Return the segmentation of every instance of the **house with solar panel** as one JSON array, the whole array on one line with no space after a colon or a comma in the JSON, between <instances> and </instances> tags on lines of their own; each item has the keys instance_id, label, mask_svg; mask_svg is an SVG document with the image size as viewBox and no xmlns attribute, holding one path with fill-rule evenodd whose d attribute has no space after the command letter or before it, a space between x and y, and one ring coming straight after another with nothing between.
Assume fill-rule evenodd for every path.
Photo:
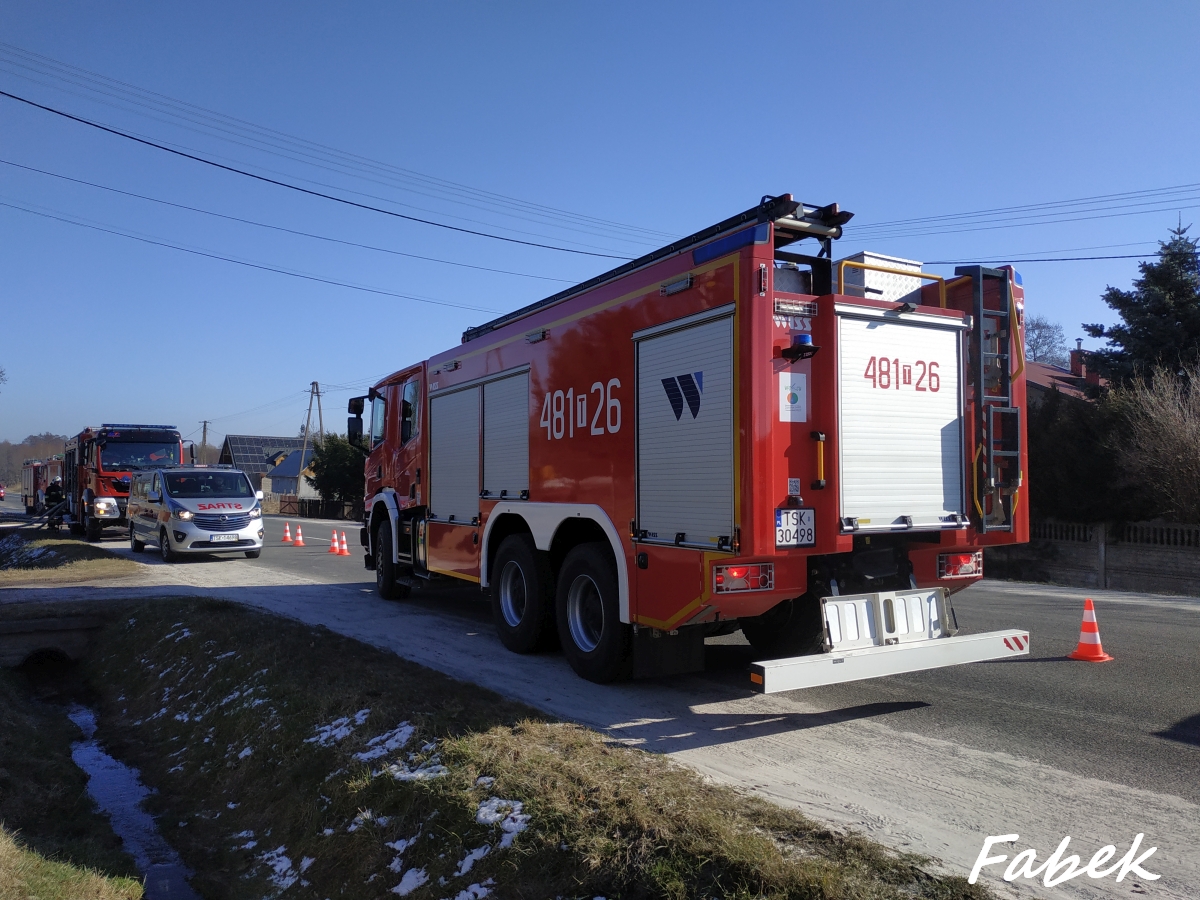
<instances>
[{"instance_id":1,"label":"house with solar panel","mask_svg":"<svg viewBox=\"0 0 1200 900\"><path fill-rule=\"evenodd\" d=\"M294 451L300 451L305 440L301 436L287 437L252 435L231 435L226 435L221 447L218 463L232 465L246 473L251 479L256 489L263 489L262 480L265 475L285 460Z\"/></svg>"}]
</instances>

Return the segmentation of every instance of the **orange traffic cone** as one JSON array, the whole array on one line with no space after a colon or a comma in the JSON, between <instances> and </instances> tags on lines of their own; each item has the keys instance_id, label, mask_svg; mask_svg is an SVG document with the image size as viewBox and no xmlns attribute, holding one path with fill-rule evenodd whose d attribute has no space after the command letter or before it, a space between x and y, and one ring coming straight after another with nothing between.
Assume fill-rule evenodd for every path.
<instances>
[{"instance_id":1,"label":"orange traffic cone","mask_svg":"<svg viewBox=\"0 0 1200 900\"><path fill-rule=\"evenodd\" d=\"M350 556L351 554L348 548L346 534L343 530L341 534L339 556Z\"/></svg>"},{"instance_id":2,"label":"orange traffic cone","mask_svg":"<svg viewBox=\"0 0 1200 900\"><path fill-rule=\"evenodd\" d=\"M1080 638L1076 650L1067 655L1072 659L1094 662L1102 662L1109 661L1114 658L1103 651L1092 599L1086 598Z\"/></svg>"},{"instance_id":3,"label":"orange traffic cone","mask_svg":"<svg viewBox=\"0 0 1200 900\"><path fill-rule=\"evenodd\" d=\"M298 526L295 539L292 545L296 547L301 547L305 546L302 534L302 528L299 524Z\"/></svg>"},{"instance_id":4,"label":"orange traffic cone","mask_svg":"<svg viewBox=\"0 0 1200 900\"><path fill-rule=\"evenodd\" d=\"M290 524L287 522L285 522L285 531L281 543L294 543L290 533Z\"/></svg>"},{"instance_id":5,"label":"orange traffic cone","mask_svg":"<svg viewBox=\"0 0 1200 900\"><path fill-rule=\"evenodd\" d=\"M332 536L328 553L332 554L339 555L337 531L333 530Z\"/></svg>"}]
</instances>

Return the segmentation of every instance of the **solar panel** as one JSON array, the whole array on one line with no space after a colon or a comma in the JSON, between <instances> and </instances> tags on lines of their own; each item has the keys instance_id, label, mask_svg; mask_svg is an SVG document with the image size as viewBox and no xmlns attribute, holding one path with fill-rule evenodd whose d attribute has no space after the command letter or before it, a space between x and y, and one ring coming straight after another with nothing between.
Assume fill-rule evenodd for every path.
<instances>
[{"instance_id":1,"label":"solar panel","mask_svg":"<svg viewBox=\"0 0 1200 900\"><path fill-rule=\"evenodd\" d=\"M300 450L305 440L301 437L258 436L252 435L226 435L221 452L221 462L228 462L250 474L264 474L272 467L270 457L279 452L296 450Z\"/></svg>"}]
</instances>

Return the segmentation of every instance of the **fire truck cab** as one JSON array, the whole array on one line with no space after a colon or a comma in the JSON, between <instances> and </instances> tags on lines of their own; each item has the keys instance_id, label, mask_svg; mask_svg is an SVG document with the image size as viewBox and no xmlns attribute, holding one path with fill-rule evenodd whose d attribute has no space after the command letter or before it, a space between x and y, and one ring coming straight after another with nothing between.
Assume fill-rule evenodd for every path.
<instances>
[{"instance_id":1,"label":"fire truck cab","mask_svg":"<svg viewBox=\"0 0 1200 900\"><path fill-rule=\"evenodd\" d=\"M702 668L705 636L740 629L762 659L750 672L752 687L767 692L1026 653L1026 631L959 636L948 596L982 577L982 547L1028 540L1021 283L1014 270L969 266L949 280L923 272L919 263L864 254L834 263L831 248L851 214L782 195L616 269L464 333L461 345L400 370L350 402L349 433L366 451L365 559L384 597L401 597L431 577L453 577L488 588L498 635L510 650L527 653L557 641L577 674L599 682ZM817 243L814 253L795 252L806 238Z\"/></svg>"},{"instance_id":2,"label":"fire truck cab","mask_svg":"<svg viewBox=\"0 0 1200 900\"><path fill-rule=\"evenodd\" d=\"M176 426L105 424L95 428L87 428L66 442L63 465L64 489L68 502L68 514L64 519L73 534L86 536L89 541L98 541L105 527L118 527L128 531L127 509L132 471L182 463L182 441Z\"/></svg>"}]
</instances>

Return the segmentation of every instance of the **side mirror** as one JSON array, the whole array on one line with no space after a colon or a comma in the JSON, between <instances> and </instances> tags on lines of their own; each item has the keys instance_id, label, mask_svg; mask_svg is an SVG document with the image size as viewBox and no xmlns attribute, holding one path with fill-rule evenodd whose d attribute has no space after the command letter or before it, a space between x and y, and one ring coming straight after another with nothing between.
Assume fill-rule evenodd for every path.
<instances>
[{"instance_id":1,"label":"side mirror","mask_svg":"<svg viewBox=\"0 0 1200 900\"><path fill-rule=\"evenodd\" d=\"M360 416L363 414L365 406L365 397L351 397L348 403L348 413L355 416Z\"/></svg>"},{"instance_id":2,"label":"side mirror","mask_svg":"<svg viewBox=\"0 0 1200 900\"><path fill-rule=\"evenodd\" d=\"M159 492L151 489L147 493L147 500L152 503L157 503L161 501L161 496Z\"/></svg>"},{"instance_id":3,"label":"side mirror","mask_svg":"<svg viewBox=\"0 0 1200 900\"><path fill-rule=\"evenodd\" d=\"M257 490L255 496L258 501L262 501L264 498L264 492L261 490Z\"/></svg>"},{"instance_id":4,"label":"side mirror","mask_svg":"<svg viewBox=\"0 0 1200 900\"><path fill-rule=\"evenodd\" d=\"M355 415L348 418L347 427L347 436L349 443L355 446L361 446L363 431L363 420L360 415Z\"/></svg>"}]
</instances>

